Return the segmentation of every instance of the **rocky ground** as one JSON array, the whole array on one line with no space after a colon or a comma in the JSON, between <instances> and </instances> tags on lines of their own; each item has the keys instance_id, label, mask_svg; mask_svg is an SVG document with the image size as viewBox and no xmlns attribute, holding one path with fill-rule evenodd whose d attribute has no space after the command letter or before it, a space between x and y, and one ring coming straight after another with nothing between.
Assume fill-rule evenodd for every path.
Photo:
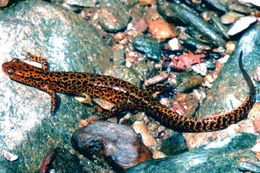
<instances>
[{"instance_id":1,"label":"rocky ground","mask_svg":"<svg viewBox=\"0 0 260 173\"><path fill-rule=\"evenodd\" d=\"M50 115L50 96L39 90L11 81L1 70L0 75L0 153L0 172L86 172L208 172L260 172L260 106L259 102L260 60L260 37L259 8L260 4L256 1L244 0L191 1L187 0L179 1L131 0L127 1L111 0L106 1L88 0L15 1L1 0L0 5L0 64L15 58L24 60L27 53L46 58L50 65L50 71L66 71L87 72L110 75L128 81L136 86L146 88L158 84L163 84L175 88L176 95L173 90L156 97L159 102L182 115L196 118L220 114L230 111L240 105L248 94L248 87L238 67L238 56L243 50L243 65L253 80L257 91L255 104L246 119L223 130L203 133L180 133L164 126L141 111L123 112L120 116L109 119L108 122L95 122L89 125L94 116L114 105L96 98L91 104L84 104L70 96L59 94L60 106L54 117Z\"/></svg>"}]
</instances>

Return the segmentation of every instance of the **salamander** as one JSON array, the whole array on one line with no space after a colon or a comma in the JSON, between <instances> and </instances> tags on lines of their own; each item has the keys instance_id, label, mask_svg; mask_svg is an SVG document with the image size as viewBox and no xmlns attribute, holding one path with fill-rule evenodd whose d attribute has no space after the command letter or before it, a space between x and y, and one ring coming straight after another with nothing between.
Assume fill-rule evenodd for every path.
<instances>
[{"instance_id":1,"label":"salamander","mask_svg":"<svg viewBox=\"0 0 260 173\"><path fill-rule=\"evenodd\" d=\"M104 118L108 118L122 111L133 110L133 109L145 112L161 122L163 124L177 131L184 132L203 132L220 130L245 118L252 107L254 103L255 87L248 74L245 70L242 64L242 51L239 58L239 67L249 87L249 94L242 104L235 109L227 113L211 117L199 118L193 118L182 116L168 108L160 104L156 99L151 96L151 90L139 88L132 84L114 77L90 73L70 72L64 72L48 71L48 65L45 59L29 55L27 56L27 60L35 61L41 63L42 68L39 68L26 63L18 59L14 59L9 62L5 62L2 66L3 71L13 80L37 88L46 92L51 96L51 113L54 114L57 106L57 97L56 93L62 93L77 96L83 96L88 95L92 97L105 99L115 104L115 105L110 111L106 112L101 115Z\"/></svg>"}]
</instances>

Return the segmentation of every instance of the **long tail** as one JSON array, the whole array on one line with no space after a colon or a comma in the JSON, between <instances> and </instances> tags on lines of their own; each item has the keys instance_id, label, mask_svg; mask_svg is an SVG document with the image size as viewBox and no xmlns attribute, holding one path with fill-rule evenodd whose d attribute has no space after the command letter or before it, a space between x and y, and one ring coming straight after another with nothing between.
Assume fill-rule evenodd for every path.
<instances>
[{"instance_id":1,"label":"long tail","mask_svg":"<svg viewBox=\"0 0 260 173\"><path fill-rule=\"evenodd\" d=\"M252 107L254 103L255 88L253 83L248 74L245 70L242 64L242 52L240 53L239 62L239 67L249 87L249 94L245 100L240 106L233 110L225 114L222 114L217 116L206 118L198 118L200 119L186 117L182 116L175 112L165 107L164 107L158 103L156 103L149 109L154 111L150 112L158 119L167 126L168 126L174 130L184 132L205 132L214 131L226 128L227 127L232 124L236 123L241 120L245 118Z\"/></svg>"}]
</instances>

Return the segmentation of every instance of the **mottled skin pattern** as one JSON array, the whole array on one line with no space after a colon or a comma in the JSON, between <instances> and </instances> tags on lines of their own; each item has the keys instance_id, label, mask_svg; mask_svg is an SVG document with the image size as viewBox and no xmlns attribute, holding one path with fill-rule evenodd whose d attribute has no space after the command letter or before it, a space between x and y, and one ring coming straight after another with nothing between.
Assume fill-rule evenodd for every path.
<instances>
[{"instance_id":1,"label":"mottled skin pattern","mask_svg":"<svg viewBox=\"0 0 260 173\"><path fill-rule=\"evenodd\" d=\"M155 90L154 88L150 90L141 89L125 81L113 77L102 75L88 73L66 72L61 72L47 71L47 62L43 58L31 56L32 55L27 56L28 60L39 62L43 65L41 69L23 62L18 59L13 59L12 61L4 63L2 67L3 70L11 79L27 85L35 87L49 93L51 97L51 113L54 114L57 103L56 92L79 96L89 95L89 96L97 98L102 98L111 102L116 105L108 112L101 115L102 117L107 118L112 116L122 111L133 109L143 111L157 119L165 125L177 131L186 132L202 132L220 130L245 118L252 107L254 103L255 88L249 76L242 66L242 52L239 58L239 67L249 87L249 95L239 107L227 113L208 118L199 118L199 119L182 116L166 107L162 105L151 96L151 92Z\"/></svg>"}]
</instances>

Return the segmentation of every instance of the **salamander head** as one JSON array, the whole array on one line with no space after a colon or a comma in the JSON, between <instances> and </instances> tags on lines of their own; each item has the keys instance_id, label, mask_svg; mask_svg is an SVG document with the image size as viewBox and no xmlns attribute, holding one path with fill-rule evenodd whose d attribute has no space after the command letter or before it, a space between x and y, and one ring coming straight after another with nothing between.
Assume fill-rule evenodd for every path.
<instances>
[{"instance_id":1,"label":"salamander head","mask_svg":"<svg viewBox=\"0 0 260 173\"><path fill-rule=\"evenodd\" d=\"M27 79L30 74L36 71L37 71L38 68L23 62L18 59L15 58L8 62L6 62L2 64L2 68L3 72L7 75L12 79L19 82L23 82L23 84L26 77Z\"/></svg>"}]
</instances>

